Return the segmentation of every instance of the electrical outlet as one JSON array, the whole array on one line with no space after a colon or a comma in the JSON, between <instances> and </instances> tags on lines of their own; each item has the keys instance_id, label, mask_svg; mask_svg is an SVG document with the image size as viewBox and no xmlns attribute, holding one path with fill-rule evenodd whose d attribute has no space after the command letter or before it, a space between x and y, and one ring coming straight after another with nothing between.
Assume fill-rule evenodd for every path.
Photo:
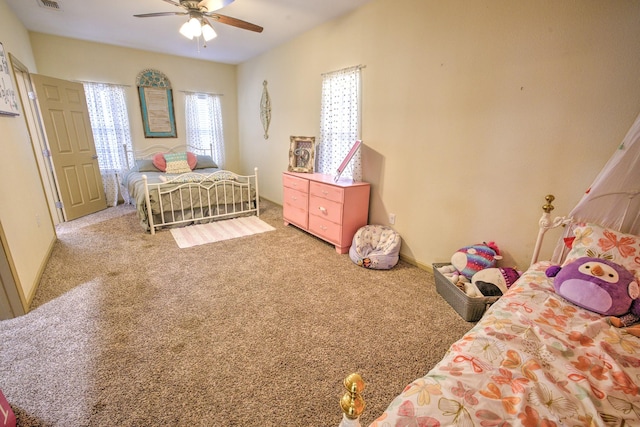
<instances>
[{"instance_id":1,"label":"electrical outlet","mask_svg":"<svg viewBox=\"0 0 640 427\"><path fill-rule=\"evenodd\" d=\"M390 213L389 216L389 224L393 225L394 223L395 225L396 215L397 214L392 213Z\"/></svg>"},{"instance_id":2,"label":"electrical outlet","mask_svg":"<svg viewBox=\"0 0 640 427\"><path fill-rule=\"evenodd\" d=\"M40 227L41 225L40 215L38 214L36 214L36 219L37 227Z\"/></svg>"}]
</instances>

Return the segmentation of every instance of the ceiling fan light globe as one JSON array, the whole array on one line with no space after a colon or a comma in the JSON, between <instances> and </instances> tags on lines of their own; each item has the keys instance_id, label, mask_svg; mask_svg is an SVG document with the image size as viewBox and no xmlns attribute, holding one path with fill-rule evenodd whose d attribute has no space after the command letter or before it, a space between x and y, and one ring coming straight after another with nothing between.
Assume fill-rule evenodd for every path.
<instances>
[{"instance_id":1,"label":"ceiling fan light globe","mask_svg":"<svg viewBox=\"0 0 640 427\"><path fill-rule=\"evenodd\" d=\"M194 36L189 22L185 22L181 27L179 31L180 33L181 34L190 40L193 40Z\"/></svg>"},{"instance_id":2,"label":"ceiling fan light globe","mask_svg":"<svg viewBox=\"0 0 640 427\"><path fill-rule=\"evenodd\" d=\"M207 24L206 24L202 26L202 35L205 41L209 41L217 37L217 34L211 25Z\"/></svg>"},{"instance_id":3,"label":"ceiling fan light globe","mask_svg":"<svg viewBox=\"0 0 640 427\"><path fill-rule=\"evenodd\" d=\"M204 7L210 12L215 11L224 7L228 5L234 1L235 0L203 0L197 5L203 7Z\"/></svg>"},{"instance_id":4,"label":"ceiling fan light globe","mask_svg":"<svg viewBox=\"0 0 640 427\"><path fill-rule=\"evenodd\" d=\"M194 17L189 20L188 23L191 33L193 37L200 37L202 33L201 24L200 20Z\"/></svg>"}]
</instances>

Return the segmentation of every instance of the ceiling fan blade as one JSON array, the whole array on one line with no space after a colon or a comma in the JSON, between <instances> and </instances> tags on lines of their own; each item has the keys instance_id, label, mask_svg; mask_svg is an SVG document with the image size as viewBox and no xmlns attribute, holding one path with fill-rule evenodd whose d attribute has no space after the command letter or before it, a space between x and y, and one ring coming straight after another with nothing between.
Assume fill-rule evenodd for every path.
<instances>
[{"instance_id":1,"label":"ceiling fan blade","mask_svg":"<svg viewBox=\"0 0 640 427\"><path fill-rule=\"evenodd\" d=\"M222 8L225 7L233 2L235 0L202 0L198 5L199 8L205 8L209 13ZM170 0L164 0L167 1L172 1Z\"/></svg>"},{"instance_id":2,"label":"ceiling fan blade","mask_svg":"<svg viewBox=\"0 0 640 427\"><path fill-rule=\"evenodd\" d=\"M132 16L136 17L140 17L142 18L149 17L167 16L180 15L188 15L188 12L157 12L159 13L155 13L137 14Z\"/></svg>"},{"instance_id":3,"label":"ceiling fan blade","mask_svg":"<svg viewBox=\"0 0 640 427\"><path fill-rule=\"evenodd\" d=\"M243 29L260 33L263 31L263 27L235 18L227 16L214 13L207 13L203 14L218 22L229 25L237 27Z\"/></svg>"},{"instance_id":4,"label":"ceiling fan blade","mask_svg":"<svg viewBox=\"0 0 640 427\"><path fill-rule=\"evenodd\" d=\"M167 3L180 7L181 7L180 3L176 2L172 0L162 0L165 1Z\"/></svg>"}]
</instances>

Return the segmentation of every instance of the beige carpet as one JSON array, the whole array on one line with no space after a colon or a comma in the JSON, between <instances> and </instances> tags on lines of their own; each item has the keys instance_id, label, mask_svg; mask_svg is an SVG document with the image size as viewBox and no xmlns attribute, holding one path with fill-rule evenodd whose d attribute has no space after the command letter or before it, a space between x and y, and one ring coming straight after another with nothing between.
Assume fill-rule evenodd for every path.
<instances>
[{"instance_id":1,"label":"beige carpet","mask_svg":"<svg viewBox=\"0 0 640 427\"><path fill-rule=\"evenodd\" d=\"M0 323L0 386L24 426L337 426L342 416L339 407L343 377L352 372L360 372L368 384L364 394L367 405L361 424L368 425L410 381L425 374L443 355L449 346L471 327L436 293L432 274L402 262L390 271L372 271L354 265L347 255L338 255L332 246L293 227L284 227L279 206L263 201L260 218L276 231L179 250L169 230L152 236L143 232L131 207L122 205L63 225L29 314Z\"/></svg>"}]
</instances>

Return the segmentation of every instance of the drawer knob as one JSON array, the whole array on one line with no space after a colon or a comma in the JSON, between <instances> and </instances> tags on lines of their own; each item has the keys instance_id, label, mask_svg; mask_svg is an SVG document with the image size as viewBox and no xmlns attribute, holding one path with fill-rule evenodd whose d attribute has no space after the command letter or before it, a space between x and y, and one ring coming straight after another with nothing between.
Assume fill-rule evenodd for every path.
<instances>
[{"instance_id":1,"label":"drawer knob","mask_svg":"<svg viewBox=\"0 0 640 427\"><path fill-rule=\"evenodd\" d=\"M327 209L325 207L321 206L320 205L319 209L322 213L326 214L327 213Z\"/></svg>"},{"instance_id":2,"label":"drawer knob","mask_svg":"<svg viewBox=\"0 0 640 427\"><path fill-rule=\"evenodd\" d=\"M326 190L322 190L322 192L324 195L328 195L329 192Z\"/></svg>"}]
</instances>

